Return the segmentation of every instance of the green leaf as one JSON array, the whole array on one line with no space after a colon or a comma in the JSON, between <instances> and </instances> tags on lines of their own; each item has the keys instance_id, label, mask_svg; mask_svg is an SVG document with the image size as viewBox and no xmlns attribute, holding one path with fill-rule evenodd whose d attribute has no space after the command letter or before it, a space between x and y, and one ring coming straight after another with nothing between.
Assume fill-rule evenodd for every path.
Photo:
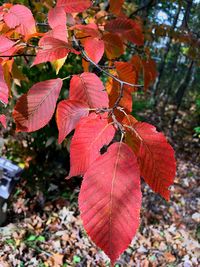
<instances>
[{"instance_id":1,"label":"green leaf","mask_svg":"<svg viewBox=\"0 0 200 267\"><path fill-rule=\"evenodd\" d=\"M36 241L45 242L46 241L44 236L41 236L41 235L37 237L36 240Z\"/></svg>"},{"instance_id":2,"label":"green leaf","mask_svg":"<svg viewBox=\"0 0 200 267\"><path fill-rule=\"evenodd\" d=\"M32 235L30 235L27 239L27 241L35 241L37 237L38 236Z\"/></svg>"},{"instance_id":3,"label":"green leaf","mask_svg":"<svg viewBox=\"0 0 200 267\"><path fill-rule=\"evenodd\" d=\"M73 262L76 263L80 263L81 259L79 256L75 255L74 257L73 255Z\"/></svg>"}]
</instances>

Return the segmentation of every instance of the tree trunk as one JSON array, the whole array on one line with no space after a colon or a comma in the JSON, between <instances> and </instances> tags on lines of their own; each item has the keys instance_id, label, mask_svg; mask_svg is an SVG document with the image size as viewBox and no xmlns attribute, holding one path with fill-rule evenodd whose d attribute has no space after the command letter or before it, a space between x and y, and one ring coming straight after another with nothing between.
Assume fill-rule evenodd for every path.
<instances>
[{"instance_id":1,"label":"tree trunk","mask_svg":"<svg viewBox=\"0 0 200 267\"><path fill-rule=\"evenodd\" d=\"M181 48L180 45L178 45L175 50L175 58L173 62L171 69L170 67L172 75L168 82L168 86L166 92L163 96L163 105L161 109L161 119L162 119L165 113L165 110L167 105L169 101L170 96L173 89L174 80L176 76L176 71L178 59L179 58L180 48Z\"/></svg>"},{"instance_id":2,"label":"tree trunk","mask_svg":"<svg viewBox=\"0 0 200 267\"><path fill-rule=\"evenodd\" d=\"M191 76L194 64L194 61L191 61L187 71L185 75L185 76L180 84L179 88L177 90L175 98L176 104L176 111L175 109L174 115L171 122L171 127L173 128L179 110L185 93L189 83L191 79Z\"/></svg>"},{"instance_id":3,"label":"tree trunk","mask_svg":"<svg viewBox=\"0 0 200 267\"><path fill-rule=\"evenodd\" d=\"M156 98L159 88L162 76L165 68L166 62L167 57L171 48L172 38L173 40L172 36L170 36L168 41L166 45L165 53L164 54L163 59L159 67L159 73L153 88L153 96L154 106L157 106L157 102ZM171 32L173 32L177 24L177 23L181 9L181 5L179 5L177 10L176 15L174 19L173 24L171 28Z\"/></svg>"}]
</instances>

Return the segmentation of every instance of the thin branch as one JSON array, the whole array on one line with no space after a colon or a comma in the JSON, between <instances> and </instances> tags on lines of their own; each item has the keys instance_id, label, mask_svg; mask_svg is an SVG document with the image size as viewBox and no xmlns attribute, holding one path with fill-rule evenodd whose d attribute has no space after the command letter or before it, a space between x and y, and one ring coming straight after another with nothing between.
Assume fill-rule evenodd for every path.
<instances>
[{"instance_id":1,"label":"thin branch","mask_svg":"<svg viewBox=\"0 0 200 267\"><path fill-rule=\"evenodd\" d=\"M151 6L152 6L156 4L156 1L154 0L149 0L149 2L141 7L140 7L131 13L129 17L131 17L135 15L139 12L145 9L150 7Z\"/></svg>"},{"instance_id":2,"label":"thin branch","mask_svg":"<svg viewBox=\"0 0 200 267\"><path fill-rule=\"evenodd\" d=\"M7 58L20 57L30 56L33 57L37 55L29 54L19 54L15 55L5 55L1 56L0 54L0 58L2 58L9 57Z\"/></svg>"},{"instance_id":3,"label":"thin branch","mask_svg":"<svg viewBox=\"0 0 200 267\"><path fill-rule=\"evenodd\" d=\"M120 90L119 95L113 107L113 110L117 108L120 102L123 97L124 89L123 91L124 87L123 89L124 84L122 83L120 83Z\"/></svg>"},{"instance_id":4,"label":"thin branch","mask_svg":"<svg viewBox=\"0 0 200 267\"><path fill-rule=\"evenodd\" d=\"M132 84L121 80L115 76L110 73L106 71L101 67L97 64L90 58L88 56L84 50L85 49L81 48L81 52L83 56L86 60L92 64L98 69L105 74L110 77L117 81L117 82L121 84L126 85L133 87L143 87L143 85Z\"/></svg>"}]
</instances>

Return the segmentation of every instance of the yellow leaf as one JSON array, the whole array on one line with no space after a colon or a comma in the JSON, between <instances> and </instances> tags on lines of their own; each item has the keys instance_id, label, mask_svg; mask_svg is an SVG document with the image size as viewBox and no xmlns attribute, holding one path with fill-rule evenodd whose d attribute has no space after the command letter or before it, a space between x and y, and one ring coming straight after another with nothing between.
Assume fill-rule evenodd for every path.
<instances>
[{"instance_id":1,"label":"yellow leaf","mask_svg":"<svg viewBox=\"0 0 200 267\"><path fill-rule=\"evenodd\" d=\"M53 61L52 64L55 70L56 70L56 73L57 75L64 64L67 57L66 55L66 57Z\"/></svg>"}]
</instances>

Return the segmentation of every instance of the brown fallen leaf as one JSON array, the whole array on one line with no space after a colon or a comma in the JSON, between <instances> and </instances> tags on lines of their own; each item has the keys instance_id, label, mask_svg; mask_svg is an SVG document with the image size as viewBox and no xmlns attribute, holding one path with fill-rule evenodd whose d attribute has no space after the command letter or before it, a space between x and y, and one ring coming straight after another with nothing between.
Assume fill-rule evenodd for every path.
<instances>
[{"instance_id":1,"label":"brown fallen leaf","mask_svg":"<svg viewBox=\"0 0 200 267\"><path fill-rule=\"evenodd\" d=\"M176 260L175 256L170 253L171 252L166 252L165 254L164 252L164 256L166 260L166 261L170 263L175 261Z\"/></svg>"},{"instance_id":2,"label":"brown fallen leaf","mask_svg":"<svg viewBox=\"0 0 200 267\"><path fill-rule=\"evenodd\" d=\"M58 253L54 253L54 255L53 253L50 259L53 264L54 267L59 267L63 265L63 259L64 255Z\"/></svg>"}]
</instances>

